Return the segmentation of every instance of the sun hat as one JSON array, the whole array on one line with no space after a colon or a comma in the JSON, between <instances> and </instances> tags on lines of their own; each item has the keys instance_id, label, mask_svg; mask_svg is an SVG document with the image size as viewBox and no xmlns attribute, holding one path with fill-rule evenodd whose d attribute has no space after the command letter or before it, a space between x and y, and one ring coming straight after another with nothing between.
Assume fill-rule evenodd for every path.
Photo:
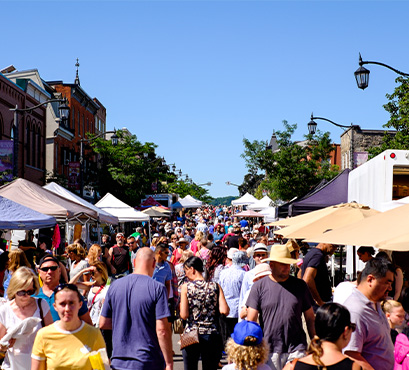
<instances>
[{"instance_id":1,"label":"sun hat","mask_svg":"<svg viewBox=\"0 0 409 370\"><path fill-rule=\"evenodd\" d=\"M265 244L261 243L257 243L257 245L256 243L253 249L253 253L258 252L268 252L268 250Z\"/></svg>"},{"instance_id":2,"label":"sun hat","mask_svg":"<svg viewBox=\"0 0 409 370\"><path fill-rule=\"evenodd\" d=\"M230 248L227 253L227 258L232 259L233 259L234 254L240 250L236 248Z\"/></svg>"},{"instance_id":3,"label":"sun hat","mask_svg":"<svg viewBox=\"0 0 409 370\"><path fill-rule=\"evenodd\" d=\"M269 265L265 263L262 263L258 265L253 269L254 275L253 281L258 278L269 275L272 273L271 269Z\"/></svg>"},{"instance_id":4,"label":"sun hat","mask_svg":"<svg viewBox=\"0 0 409 370\"><path fill-rule=\"evenodd\" d=\"M184 238L180 238L176 243L177 244L182 244L180 243L184 244L182 243L189 244L189 242Z\"/></svg>"},{"instance_id":5,"label":"sun hat","mask_svg":"<svg viewBox=\"0 0 409 370\"><path fill-rule=\"evenodd\" d=\"M300 247L297 242L293 239L289 239L285 245L286 245L290 252L291 254L291 252L300 250Z\"/></svg>"},{"instance_id":6,"label":"sun hat","mask_svg":"<svg viewBox=\"0 0 409 370\"><path fill-rule=\"evenodd\" d=\"M270 252L270 256L267 258L262 260L261 262L272 261L287 264L294 264L298 263L299 260L291 258L291 255L289 250L286 245L277 244L272 246Z\"/></svg>"},{"instance_id":7,"label":"sun hat","mask_svg":"<svg viewBox=\"0 0 409 370\"><path fill-rule=\"evenodd\" d=\"M235 325L234 330L231 336L235 343L241 345L251 346L257 345L261 343L263 338L263 331L261 327L256 323L251 321L243 320ZM246 341L246 337L253 337L257 340L254 342Z\"/></svg>"},{"instance_id":8,"label":"sun hat","mask_svg":"<svg viewBox=\"0 0 409 370\"><path fill-rule=\"evenodd\" d=\"M239 250L240 251L235 252L232 257L232 263L233 265L244 266L248 263L248 260L247 253Z\"/></svg>"}]
</instances>

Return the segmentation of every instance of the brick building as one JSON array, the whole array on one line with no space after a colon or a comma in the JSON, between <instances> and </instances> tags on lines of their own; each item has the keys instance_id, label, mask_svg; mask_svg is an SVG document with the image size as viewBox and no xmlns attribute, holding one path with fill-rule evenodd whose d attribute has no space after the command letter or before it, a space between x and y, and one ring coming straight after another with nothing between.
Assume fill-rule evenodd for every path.
<instances>
[{"instance_id":1,"label":"brick building","mask_svg":"<svg viewBox=\"0 0 409 370\"><path fill-rule=\"evenodd\" d=\"M0 140L10 141L13 140L13 161L16 168L14 172L16 176L32 181L40 185L44 185L46 173L46 108L42 106L32 111L17 113L17 130L14 126L14 112L9 110L17 106L19 110L36 106L41 102L50 98L50 95L43 89L32 81L20 80L12 81L2 73L0 73ZM8 72L11 69L6 69L0 72ZM17 135L19 138L15 141Z\"/></svg>"},{"instance_id":2,"label":"brick building","mask_svg":"<svg viewBox=\"0 0 409 370\"><path fill-rule=\"evenodd\" d=\"M380 145L385 134L386 130L373 130L361 129L359 125L353 125L345 131L341 136L341 169L343 170L347 168L351 169L351 170L359 166L368 160L368 149L371 147L376 147ZM388 131L389 134L394 135L397 131Z\"/></svg>"}]
</instances>

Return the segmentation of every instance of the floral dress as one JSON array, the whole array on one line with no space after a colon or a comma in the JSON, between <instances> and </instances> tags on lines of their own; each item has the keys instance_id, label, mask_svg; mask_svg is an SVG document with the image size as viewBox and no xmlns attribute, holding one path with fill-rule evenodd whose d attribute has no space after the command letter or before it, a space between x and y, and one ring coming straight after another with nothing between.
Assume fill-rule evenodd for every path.
<instances>
[{"instance_id":1,"label":"floral dress","mask_svg":"<svg viewBox=\"0 0 409 370\"><path fill-rule=\"evenodd\" d=\"M189 316L187 320L186 332L189 332L192 328L197 328L200 335L217 333L216 321L218 317L218 285L213 282L207 282L203 280L196 280L187 284L187 295L189 307Z\"/></svg>"}]
</instances>

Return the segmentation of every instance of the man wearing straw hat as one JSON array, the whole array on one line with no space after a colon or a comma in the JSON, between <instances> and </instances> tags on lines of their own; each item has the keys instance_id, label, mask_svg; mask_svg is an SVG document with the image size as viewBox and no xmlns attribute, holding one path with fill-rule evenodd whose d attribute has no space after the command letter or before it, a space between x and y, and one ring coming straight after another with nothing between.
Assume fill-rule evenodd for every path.
<instances>
[{"instance_id":1,"label":"man wearing straw hat","mask_svg":"<svg viewBox=\"0 0 409 370\"><path fill-rule=\"evenodd\" d=\"M248 310L247 319L256 322L260 314L260 323L263 328L265 337L270 347L270 352L267 364L274 370L281 370L287 362L291 361L295 358L304 357L307 346L306 338L302 322L302 314L304 314L310 339L315 335L314 322L314 313L312 307L313 300L307 285L304 281L290 275L290 266L299 261L292 258L288 249L285 245L274 245L270 252L270 257L261 262L269 262L272 272L269 276L254 283L247 301Z\"/></svg>"}]
</instances>

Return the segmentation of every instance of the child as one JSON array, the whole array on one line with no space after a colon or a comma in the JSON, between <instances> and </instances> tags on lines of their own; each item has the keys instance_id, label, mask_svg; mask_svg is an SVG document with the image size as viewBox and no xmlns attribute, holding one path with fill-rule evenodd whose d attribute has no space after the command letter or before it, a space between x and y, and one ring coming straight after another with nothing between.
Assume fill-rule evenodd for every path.
<instances>
[{"instance_id":1,"label":"child","mask_svg":"<svg viewBox=\"0 0 409 370\"><path fill-rule=\"evenodd\" d=\"M238 323L235 327L230 339L227 341L226 348L226 352L228 356L229 365L224 366L222 370L271 370L269 366L265 364L268 356L269 350L268 346L263 338L263 332L261 327L257 323L245 320Z\"/></svg>"},{"instance_id":2,"label":"child","mask_svg":"<svg viewBox=\"0 0 409 370\"><path fill-rule=\"evenodd\" d=\"M401 326L405 319L405 312L403 308L401 303L394 300L387 300L382 303L382 308L385 313L387 319L389 323L391 330L391 337L394 344L397 336L398 332L396 328Z\"/></svg>"}]
</instances>

